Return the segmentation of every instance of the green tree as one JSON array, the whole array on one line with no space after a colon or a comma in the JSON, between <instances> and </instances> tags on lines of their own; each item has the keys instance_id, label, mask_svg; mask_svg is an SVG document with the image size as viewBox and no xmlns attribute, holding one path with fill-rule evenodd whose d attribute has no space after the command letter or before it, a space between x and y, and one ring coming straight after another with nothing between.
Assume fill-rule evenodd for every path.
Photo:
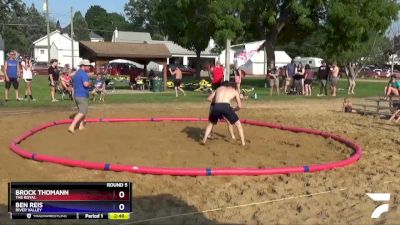
<instances>
[{"instance_id":1,"label":"green tree","mask_svg":"<svg viewBox=\"0 0 400 225\"><path fill-rule=\"evenodd\" d=\"M371 39L376 40L378 36L383 36L389 26L397 17L397 13L400 9L398 4L391 0L380 0L382 1L364 0L353 1L345 0L335 0L329 2L326 22L324 28L325 26L326 37L325 44L328 57L332 60L336 60L344 62L352 61L359 58L357 52L364 47L368 48L372 46L369 43Z\"/></svg>"},{"instance_id":2,"label":"green tree","mask_svg":"<svg viewBox=\"0 0 400 225\"><path fill-rule=\"evenodd\" d=\"M293 38L298 38L302 39L306 35L300 36L300 33L304 34L303 30L316 29L318 24L324 19L324 14L325 10L324 4L325 0L305 0L301 1L297 0L288 0L284 1L270 0L261 1L257 0L244 0L243 9L241 11L240 16L245 25L245 30L246 40L249 41L264 39L266 40L265 44L268 60L274 60L274 49L279 40L286 42L290 41Z\"/></svg>"},{"instance_id":3,"label":"green tree","mask_svg":"<svg viewBox=\"0 0 400 225\"><path fill-rule=\"evenodd\" d=\"M0 17L3 24L0 28L2 35L5 40L5 46L6 50L16 50L22 54L31 54L33 49L32 42L46 35L47 34L46 25L46 19L44 14L39 12L36 8L34 4L27 8L26 5L19 0L9 0L7 1L0 1ZM53 21L50 21L50 26L53 30L55 26Z\"/></svg>"},{"instance_id":4,"label":"green tree","mask_svg":"<svg viewBox=\"0 0 400 225\"><path fill-rule=\"evenodd\" d=\"M85 19L88 25L89 29L97 33L101 36L107 41L111 41L112 35L116 27L120 30L130 30L130 26L123 16L117 13L108 13L105 9L98 5L94 5L89 8L85 15Z\"/></svg>"},{"instance_id":5,"label":"green tree","mask_svg":"<svg viewBox=\"0 0 400 225\"><path fill-rule=\"evenodd\" d=\"M108 19L108 14L106 10L100 6L96 5L92 6L90 6L85 15L85 19L87 23L89 28L103 37L106 41L110 41L114 30L116 28L112 28L111 23Z\"/></svg>"},{"instance_id":6,"label":"green tree","mask_svg":"<svg viewBox=\"0 0 400 225\"><path fill-rule=\"evenodd\" d=\"M142 31L149 32L153 39L160 40L164 38L161 31L155 14L158 7L160 3L160 0L129 0L129 2L125 4L124 11L126 16L128 20L131 24L133 29L136 31Z\"/></svg>"},{"instance_id":7,"label":"green tree","mask_svg":"<svg viewBox=\"0 0 400 225\"><path fill-rule=\"evenodd\" d=\"M1 1L1 8L6 11L2 11L0 14L4 19L2 29L3 37L5 41L5 48L8 50L16 50L21 53L24 54L28 53L31 45L27 36L27 32L26 31L28 26L35 26L31 22L27 22L27 12L25 4L20 1L11 0L4 3L4 1Z\"/></svg>"},{"instance_id":8,"label":"green tree","mask_svg":"<svg viewBox=\"0 0 400 225\"><path fill-rule=\"evenodd\" d=\"M240 19L240 10L243 9L243 0L220 0L218 1L211 1L209 6L210 8L209 19L209 23L211 27L212 33L213 38L217 44L217 50L225 49L226 40L230 39L234 45L236 43L244 42L243 28L244 24Z\"/></svg>"},{"instance_id":9,"label":"green tree","mask_svg":"<svg viewBox=\"0 0 400 225\"><path fill-rule=\"evenodd\" d=\"M78 41L85 41L90 40L89 33L88 25L85 20L80 11L76 11L73 18L74 27L73 25L74 31L74 39Z\"/></svg>"},{"instance_id":10,"label":"green tree","mask_svg":"<svg viewBox=\"0 0 400 225\"><path fill-rule=\"evenodd\" d=\"M28 35L28 39L30 40L30 44L31 44L36 40L46 35L47 35L47 31L46 18L44 14L39 12L35 6L33 3L27 10L26 24L27 23L33 24L30 26L28 26L26 30Z\"/></svg>"},{"instance_id":11,"label":"green tree","mask_svg":"<svg viewBox=\"0 0 400 225\"><path fill-rule=\"evenodd\" d=\"M113 29L117 28L120 30L127 31L132 30L132 25L128 23L123 15L116 13L109 13L108 16L109 20L111 24L111 25L110 29L115 28Z\"/></svg>"},{"instance_id":12,"label":"green tree","mask_svg":"<svg viewBox=\"0 0 400 225\"><path fill-rule=\"evenodd\" d=\"M311 35L307 35L300 39L300 38L292 40L286 43L280 44L279 40L276 48L285 50L288 55L292 57L298 57L296 56L305 57L315 57L326 58L325 50L321 44L325 41L325 36L322 29L318 29L310 34Z\"/></svg>"},{"instance_id":13,"label":"green tree","mask_svg":"<svg viewBox=\"0 0 400 225\"><path fill-rule=\"evenodd\" d=\"M159 20L161 31L167 35L169 39L185 48L195 52L197 61L196 66L196 76L199 77L200 73L200 53L207 48L210 39L213 34L212 26L210 26L209 16L210 8L209 1L199 0L161 0L161 1L157 9L157 17Z\"/></svg>"}]
</instances>

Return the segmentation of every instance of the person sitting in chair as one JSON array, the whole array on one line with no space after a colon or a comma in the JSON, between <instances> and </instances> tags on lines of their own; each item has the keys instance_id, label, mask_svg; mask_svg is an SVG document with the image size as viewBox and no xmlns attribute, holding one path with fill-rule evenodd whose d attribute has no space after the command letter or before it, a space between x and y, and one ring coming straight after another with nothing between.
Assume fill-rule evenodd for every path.
<instances>
[{"instance_id":1,"label":"person sitting in chair","mask_svg":"<svg viewBox=\"0 0 400 225\"><path fill-rule=\"evenodd\" d=\"M100 98L99 100L104 102L104 100L106 93L106 87L105 82L102 78L101 75L98 74L95 81L94 88L91 93L92 95L92 100L95 101L96 99L96 95L99 94L100 94Z\"/></svg>"},{"instance_id":2,"label":"person sitting in chair","mask_svg":"<svg viewBox=\"0 0 400 225\"><path fill-rule=\"evenodd\" d=\"M73 100L73 94L72 79L70 75L70 70L67 68L66 68L62 71L60 79L61 81L61 85L60 89L62 93L62 94L64 98L64 92L67 92L70 98L70 100Z\"/></svg>"},{"instance_id":3,"label":"person sitting in chair","mask_svg":"<svg viewBox=\"0 0 400 225\"><path fill-rule=\"evenodd\" d=\"M390 80L388 84L385 88L385 98L386 98L392 95L398 96L400 92L400 80L396 80L396 76L394 75L392 75Z\"/></svg>"}]
</instances>

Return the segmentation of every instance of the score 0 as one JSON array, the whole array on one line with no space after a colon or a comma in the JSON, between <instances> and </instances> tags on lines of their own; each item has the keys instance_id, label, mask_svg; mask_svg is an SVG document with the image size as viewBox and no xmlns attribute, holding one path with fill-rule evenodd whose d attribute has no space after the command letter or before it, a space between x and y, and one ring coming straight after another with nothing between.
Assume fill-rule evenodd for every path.
<instances>
[{"instance_id":1,"label":"score 0","mask_svg":"<svg viewBox=\"0 0 400 225\"><path fill-rule=\"evenodd\" d=\"M129 201L129 196L130 194L128 190L116 190L114 193L114 200L124 200Z\"/></svg>"}]
</instances>

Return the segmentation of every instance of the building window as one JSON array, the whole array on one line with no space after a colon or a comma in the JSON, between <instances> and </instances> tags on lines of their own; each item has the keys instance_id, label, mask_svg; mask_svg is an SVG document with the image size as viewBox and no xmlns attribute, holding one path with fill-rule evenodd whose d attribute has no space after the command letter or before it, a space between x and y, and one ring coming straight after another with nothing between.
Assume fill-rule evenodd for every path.
<instances>
[{"instance_id":1,"label":"building window","mask_svg":"<svg viewBox=\"0 0 400 225\"><path fill-rule=\"evenodd\" d=\"M40 54L45 54L45 51L44 50L40 50Z\"/></svg>"}]
</instances>

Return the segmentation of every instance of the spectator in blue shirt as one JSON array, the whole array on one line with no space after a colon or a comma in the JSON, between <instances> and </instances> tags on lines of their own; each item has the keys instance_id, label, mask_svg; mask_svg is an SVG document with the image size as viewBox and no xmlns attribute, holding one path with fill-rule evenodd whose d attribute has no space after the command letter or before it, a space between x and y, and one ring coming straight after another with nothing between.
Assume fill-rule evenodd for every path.
<instances>
[{"instance_id":1,"label":"spectator in blue shirt","mask_svg":"<svg viewBox=\"0 0 400 225\"><path fill-rule=\"evenodd\" d=\"M4 64L5 84L5 101L8 101L9 94L9 90L12 84L14 88L16 100L19 101L24 100L21 98L19 98L19 94L18 89L19 85L20 69L19 63L16 59L16 52L12 50L9 54L9 58Z\"/></svg>"},{"instance_id":2,"label":"spectator in blue shirt","mask_svg":"<svg viewBox=\"0 0 400 225\"><path fill-rule=\"evenodd\" d=\"M89 78L88 72L90 71L90 67L91 65L89 60L83 59L79 65L79 70L74 74L73 81L75 102L78 108L78 112L75 116L71 124L68 129L69 133L74 133L77 126L79 130L85 129L84 124L84 120L88 111L89 88L91 84Z\"/></svg>"}]
</instances>

